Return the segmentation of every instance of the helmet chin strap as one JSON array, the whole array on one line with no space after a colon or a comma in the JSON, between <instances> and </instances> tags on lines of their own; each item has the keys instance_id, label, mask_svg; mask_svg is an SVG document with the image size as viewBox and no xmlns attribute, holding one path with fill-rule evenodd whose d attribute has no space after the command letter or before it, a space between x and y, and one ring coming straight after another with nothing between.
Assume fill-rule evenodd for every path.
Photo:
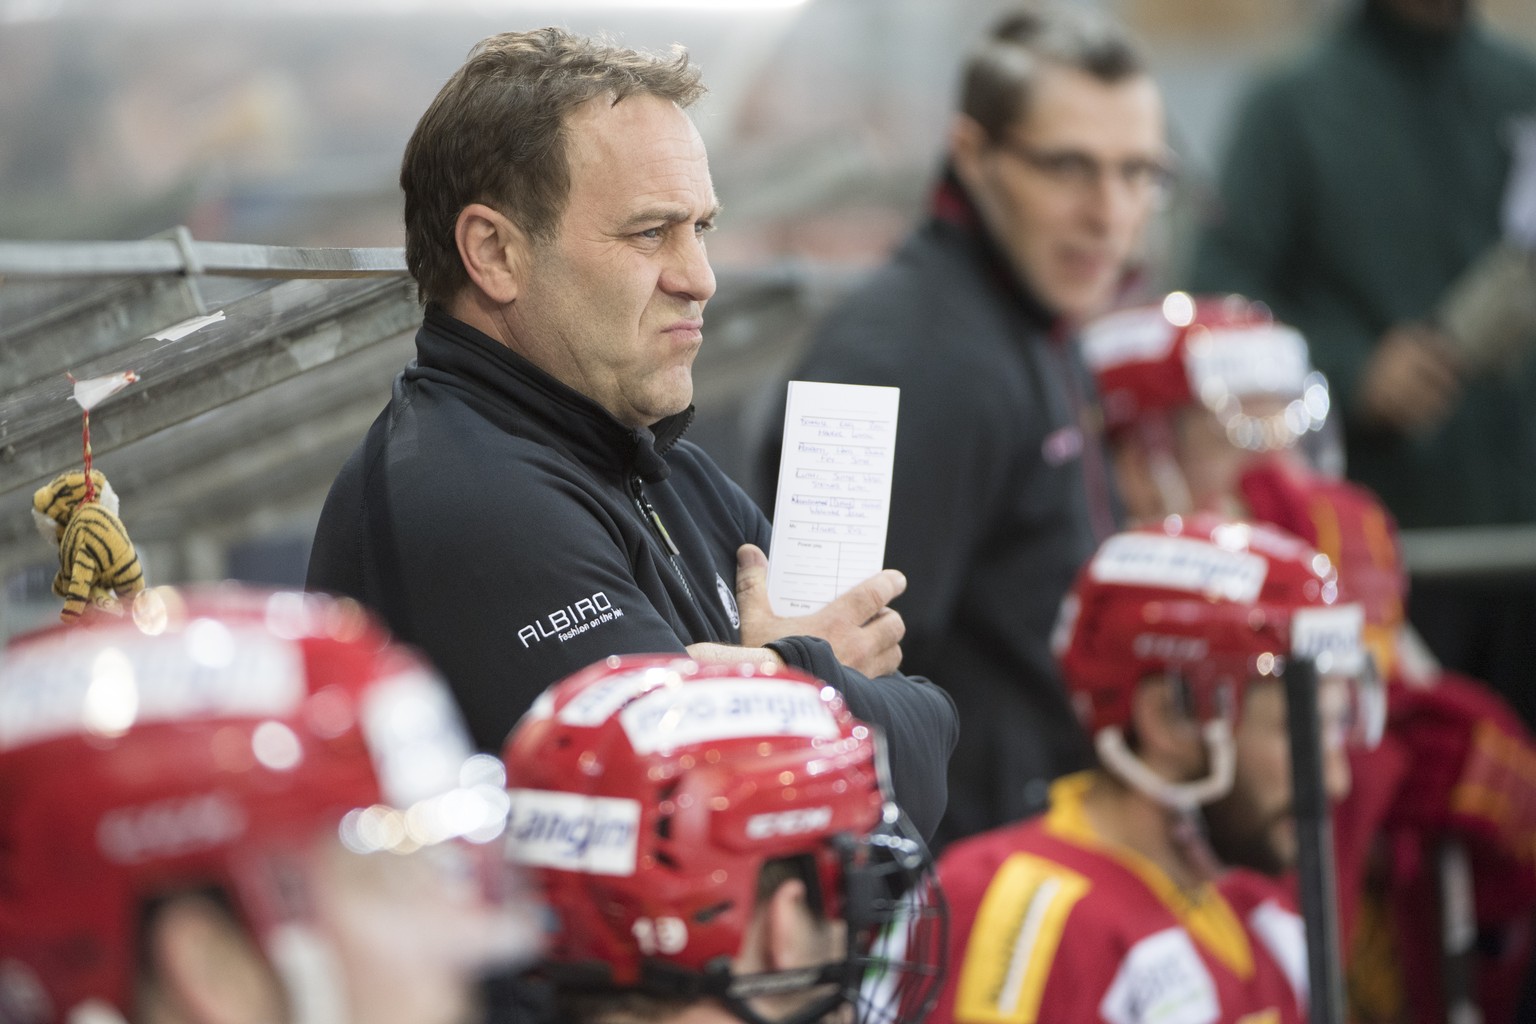
<instances>
[{"instance_id":1,"label":"helmet chin strap","mask_svg":"<svg viewBox=\"0 0 1536 1024\"><path fill-rule=\"evenodd\" d=\"M128 1024L126 1018L114 1007L100 999L89 999L70 1008L67 1017L67 1024Z\"/></svg>"},{"instance_id":2,"label":"helmet chin strap","mask_svg":"<svg viewBox=\"0 0 1536 1024\"><path fill-rule=\"evenodd\" d=\"M266 945L269 960L284 986L292 1015L292 1024L338 1024L349 1019L346 994L343 987L341 967L330 944L312 929L301 924L288 922L277 926L268 935Z\"/></svg>"},{"instance_id":3,"label":"helmet chin strap","mask_svg":"<svg viewBox=\"0 0 1536 1024\"><path fill-rule=\"evenodd\" d=\"M1176 455L1178 448L1174 411L1148 417L1139 422L1135 431L1147 478L1161 507L1156 519L1171 514L1187 514L1194 511L1192 494L1186 477Z\"/></svg>"},{"instance_id":4,"label":"helmet chin strap","mask_svg":"<svg viewBox=\"0 0 1536 1024\"><path fill-rule=\"evenodd\" d=\"M1165 513L1186 514L1194 510L1194 500L1183 471L1170 449L1161 445L1149 446L1147 454L1148 471L1162 503Z\"/></svg>"},{"instance_id":5,"label":"helmet chin strap","mask_svg":"<svg viewBox=\"0 0 1536 1024\"><path fill-rule=\"evenodd\" d=\"M1230 726L1224 719L1218 718L1204 723L1202 734L1210 759L1211 769L1204 778L1180 783L1169 781L1154 771L1131 750L1119 726L1105 726L1095 735L1095 747L1101 762L1113 774L1139 792L1169 809L1187 813L1224 796L1232 787L1235 771L1235 751Z\"/></svg>"}]
</instances>

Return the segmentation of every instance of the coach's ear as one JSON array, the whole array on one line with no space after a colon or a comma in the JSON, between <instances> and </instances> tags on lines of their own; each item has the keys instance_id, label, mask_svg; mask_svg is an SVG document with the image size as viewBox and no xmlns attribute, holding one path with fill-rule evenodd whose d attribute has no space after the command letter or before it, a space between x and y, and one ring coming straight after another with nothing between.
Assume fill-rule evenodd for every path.
<instances>
[{"instance_id":1,"label":"coach's ear","mask_svg":"<svg viewBox=\"0 0 1536 1024\"><path fill-rule=\"evenodd\" d=\"M150 975L138 996L140 1012L148 1011L149 1019L175 1019L204 1024L254 1024L285 1019L288 1011L281 987L250 936L225 908L203 894L175 896L155 910L147 935Z\"/></svg>"},{"instance_id":2,"label":"coach's ear","mask_svg":"<svg viewBox=\"0 0 1536 1024\"><path fill-rule=\"evenodd\" d=\"M974 118L962 113L955 113L952 118L948 130L949 157L957 176L973 194L984 190L983 158L990 148L986 130Z\"/></svg>"},{"instance_id":3,"label":"coach's ear","mask_svg":"<svg viewBox=\"0 0 1536 1024\"><path fill-rule=\"evenodd\" d=\"M495 305L506 305L517 298L529 260L530 241L524 231L505 215L485 204L473 203L460 210L455 226L455 240L462 261L471 282Z\"/></svg>"}]
</instances>

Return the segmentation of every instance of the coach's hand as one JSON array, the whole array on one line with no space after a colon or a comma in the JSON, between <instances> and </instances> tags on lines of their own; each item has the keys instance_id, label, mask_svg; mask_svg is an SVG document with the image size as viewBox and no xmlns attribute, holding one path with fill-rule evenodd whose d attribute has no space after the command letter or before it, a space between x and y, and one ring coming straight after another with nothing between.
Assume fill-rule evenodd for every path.
<instances>
[{"instance_id":1,"label":"coach's hand","mask_svg":"<svg viewBox=\"0 0 1536 1024\"><path fill-rule=\"evenodd\" d=\"M808 635L828 640L840 662L872 678L899 669L902 653L899 644L906 630L900 614L887 606L906 589L906 577L896 570L882 570L844 593L818 611L804 616L776 616L770 605L767 592L767 557L758 546L749 544L739 547L736 596L741 622L742 645L754 648L785 636Z\"/></svg>"}]
</instances>

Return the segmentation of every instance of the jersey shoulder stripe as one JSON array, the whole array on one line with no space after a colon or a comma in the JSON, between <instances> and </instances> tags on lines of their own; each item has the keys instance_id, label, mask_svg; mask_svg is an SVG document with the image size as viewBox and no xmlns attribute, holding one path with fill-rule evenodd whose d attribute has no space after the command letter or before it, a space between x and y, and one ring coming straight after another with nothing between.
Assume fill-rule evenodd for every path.
<instances>
[{"instance_id":1,"label":"jersey shoulder stripe","mask_svg":"<svg viewBox=\"0 0 1536 1024\"><path fill-rule=\"evenodd\" d=\"M1028 853L1013 853L998 868L981 901L970 935L956 991L955 1019L980 1024L1035 1024L1043 995L1070 912L1092 887L1088 878L1060 864Z\"/></svg>"}]
</instances>

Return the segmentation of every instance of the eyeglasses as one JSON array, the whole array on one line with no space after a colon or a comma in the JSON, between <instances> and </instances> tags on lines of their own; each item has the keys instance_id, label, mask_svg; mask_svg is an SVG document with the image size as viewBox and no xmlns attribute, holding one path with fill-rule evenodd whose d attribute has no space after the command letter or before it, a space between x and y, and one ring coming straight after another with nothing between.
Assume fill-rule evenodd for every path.
<instances>
[{"instance_id":1,"label":"eyeglasses","mask_svg":"<svg viewBox=\"0 0 1536 1024\"><path fill-rule=\"evenodd\" d=\"M1111 175L1134 194L1164 196L1174 181L1174 170L1166 163L1156 159L1134 158L1116 163L1108 163L1080 150L1059 150L1039 149L1014 140L1004 140L995 144L1001 151L1016 158L1048 179L1064 187L1082 191L1096 190L1107 175Z\"/></svg>"}]
</instances>

